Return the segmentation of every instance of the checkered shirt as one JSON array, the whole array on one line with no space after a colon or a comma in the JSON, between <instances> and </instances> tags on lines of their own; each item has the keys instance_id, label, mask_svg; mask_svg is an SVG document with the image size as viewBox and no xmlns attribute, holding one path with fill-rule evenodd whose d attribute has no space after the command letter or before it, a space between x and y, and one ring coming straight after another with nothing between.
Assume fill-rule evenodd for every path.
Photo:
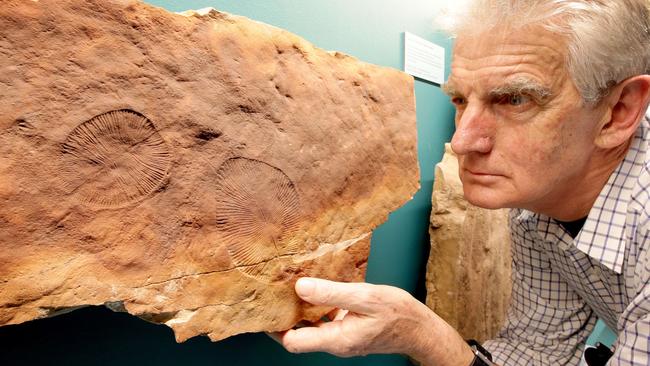
<instances>
[{"instance_id":1,"label":"checkered shirt","mask_svg":"<svg viewBox=\"0 0 650 366\"><path fill-rule=\"evenodd\" d=\"M505 326L494 340L487 341L485 345L499 365L578 365L588 336L599 318L618 333L614 355L607 365L650 365L650 156L648 149L650 125L648 113L641 124L624 159L610 177L591 210L582 229L575 239L555 220L540 214L518 209L511 210L510 219L513 247L513 286L512 301Z\"/></svg>"}]
</instances>

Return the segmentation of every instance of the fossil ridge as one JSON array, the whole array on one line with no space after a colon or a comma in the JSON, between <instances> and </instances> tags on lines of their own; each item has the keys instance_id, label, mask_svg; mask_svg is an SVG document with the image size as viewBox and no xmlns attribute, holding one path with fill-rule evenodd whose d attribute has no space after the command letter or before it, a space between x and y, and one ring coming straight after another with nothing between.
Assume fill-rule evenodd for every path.
<instances>
[{"instance_id":1,"label":"fossil ridge","mask_svg":"<svg viewBox=\"0 0 650 366\"><path fill-rule=\"evenodd\" d=\"M210 10L177 14L130 0L7 0L0 9L0 271L0 325L15 324L68 311L80 306L103 304L173 328L179 342L199 334L218 340L238 333L286 330L302 319L316 320L330 309L311 307L296 298L292 286L300 276L315 276L345 281L363 281L372 230L418 191L418 176L413 79L402 72L364 63L346 55L324 51L286 31L241 17Z\"/></svg>"}]
</instances>

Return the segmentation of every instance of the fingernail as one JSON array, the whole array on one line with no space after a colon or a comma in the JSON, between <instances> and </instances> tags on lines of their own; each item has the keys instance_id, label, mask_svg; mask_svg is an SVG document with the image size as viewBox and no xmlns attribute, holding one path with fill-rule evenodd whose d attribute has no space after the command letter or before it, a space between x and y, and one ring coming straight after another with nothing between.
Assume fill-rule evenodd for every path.
<instances>
[{"instance_id":1,"label":"fingernail","mask_svg":"<svg viewBox=\"0 0 650 366\"><path fill-rule=\"evenodd\" d=\"M296 293L301 297L307 297L313 294L315 286L315 282L313 280L306 278L300 278L296 283L295 290L296 288Z\"/></svg>"}]
</instances>

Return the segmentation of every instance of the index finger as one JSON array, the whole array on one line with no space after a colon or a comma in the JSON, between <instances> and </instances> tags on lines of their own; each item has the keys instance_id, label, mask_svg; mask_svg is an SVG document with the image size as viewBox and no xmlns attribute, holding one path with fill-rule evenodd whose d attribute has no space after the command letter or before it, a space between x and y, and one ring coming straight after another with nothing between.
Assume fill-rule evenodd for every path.
<instances>
[{"instance_id":1,"label":"index finger","mask_svg":"<svg viewBox=\"0 0 650 366\"><path fill-rule=\"evenodd\" d=\"M334 307L347 310L361 314L372 314L379 297L376 293L377 286L365 283L347 283L331 281L322 279L305 277L298 280L295 286L296 293L304 300L315 305L321 305Z\"/></svg>"}]
</instances>

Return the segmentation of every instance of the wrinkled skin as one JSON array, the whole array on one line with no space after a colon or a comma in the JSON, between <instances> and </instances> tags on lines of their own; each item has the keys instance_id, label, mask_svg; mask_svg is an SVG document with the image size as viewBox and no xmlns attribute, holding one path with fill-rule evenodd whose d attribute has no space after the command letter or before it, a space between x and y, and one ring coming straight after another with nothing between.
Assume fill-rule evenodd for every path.
<instances>
[{"instance_id":1,"label":"wrinkled skin","mask_svg":"<svg viewBox=\"0 0 650 366\"><path fill-rule=\"evenodd\" d=\"M607 116L605 105L591 106L582 102L579 93L565 67L566 48L562 39L534 27L531 31L495 32L491 37L473 36L459 39L454 54L453 70L446 86L456 107L456 131L452 140L452 148L459 157L460 173L466 199L475 205L487 208L516 207L547 214L567 221L581 218L588 211L606 180L618 163L618 159L603 159L603 151L594 143ZM623 153L627 146L622 146L618 151ZM574 206L575 210L569 209L568 205Z\"/></svg>"},{"instance_id":2,"label":"wrinkled skin","mask_svg":"<svg viewBox=\"0 0 650 366\"><path fill-rule=\"evenodd\" d=\"M459 361L458 365L468 365L472 359L471 351L457 332L423 304L416 300L407 292L396 287L358 283L342 283L310 278L303 278L296 282L296 292L304 300L313 304L332 306L339 308L329 315L330 321L322 321L307 327L298 328L272 336L293 353L323 351L342 357L361 356L359 355L397 353L406 354L418 360L422 360L434 354L438 361L451 365ZM441 337L433 338L429 336L430 329L426 329L423 325L433 326Z\"/></svg>"},{"instance_id":3,"label":"wrinkled skin","mask_svg":"<svg viewBox=\"0 0 650 366\"><path fill-rule=\"evenodd\" d=\"M560 220L574 220L586 216L609 176L623 158L650 99L650 77L646 75L632 77L620 82L596 105L585 104L565 67L565 45L561 39L538 27L514 31L505 25L482 34L459 36L454 51L451 77L445 88L457 110L455 131L451 147L459 156L461 177L466 198L473 204L488 208L517 207L545 214ZM344 309L333 314L330 322L322 322L276 335L277 339L291 352L325 351L340 356L364 355L371 353L404 353L425 365L469 365L474 356L459 334L434 313L404 291L392 287L363 284L346 284L314 279L300 279L295 290L301 298L311 303Z\"/></svg>"}]
</instances>

